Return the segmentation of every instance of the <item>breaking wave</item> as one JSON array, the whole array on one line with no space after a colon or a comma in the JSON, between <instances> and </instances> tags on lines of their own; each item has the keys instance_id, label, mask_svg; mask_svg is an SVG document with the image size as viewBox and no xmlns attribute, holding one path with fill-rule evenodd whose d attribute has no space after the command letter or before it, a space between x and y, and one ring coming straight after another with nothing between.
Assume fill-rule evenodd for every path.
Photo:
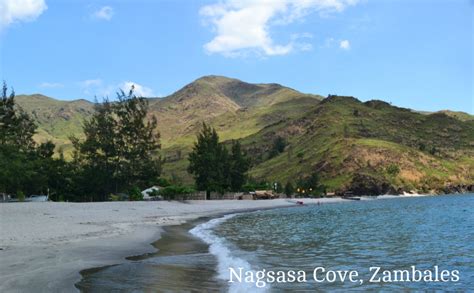
<instances>
[{"instance_id":1,"label":"breaking wave","mask_svg":"<svg viewBox=\"0 0 474 293\"><path fill-rule=\"evenodd\" d=\"M245 260L233 255L226 240L225 239L214 234L213 229L236 215L236 213L219 218L213 219L207 222L198 225L189 231L191 234L199 238L209 245L209 251L216 257L218 262L217 269L218 274L217 278L225 281L229 281L229 268L233 268L236 270L241 267L245 271L253 271L250 264ZM233 293L255 291L262 292L269 288L268 284L265 288L257 288L254 283L238 282L229 283L229 292Z\"/></svg>"}]
</instances>

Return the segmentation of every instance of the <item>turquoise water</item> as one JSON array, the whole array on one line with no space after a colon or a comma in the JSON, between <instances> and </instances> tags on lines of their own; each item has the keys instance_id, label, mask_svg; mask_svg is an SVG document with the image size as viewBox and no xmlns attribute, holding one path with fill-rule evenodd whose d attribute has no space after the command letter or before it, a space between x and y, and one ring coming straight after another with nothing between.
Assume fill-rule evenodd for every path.
<instances>
[{"instance_id":1,"label":"turquoise water","mask_svg":"<svg viewBox=\"0 0 474 293\"><path fill-rule=\"evenodd\" d=\"M226 291L235 292L328 290L332 291L365 290L385 291L416 290L455 290L468 291L474 289L474 195L447 196L360 201L270 210L226 216L200 223L194 228L187 226L176 229L161 239L161 252L121 265L100 270L85 276L79 287L84 291L103 291L107 290L126 291L188 291L194 288L198 291ZM305 272L306 279L296 282L279 283L263 278L264 286L258 287L256 273L263 271L283 272L287 277L290 270ZM318 266L328 271L355 271L359 274L354 280L314 282L313 273ZM381 267L376 277L382 277L381 271L391 272L392 282L370 282L373 273L369 267ZM433 281L413 281L417 273L412 273L412 266L424 276L431 271ZM408 272L410 281L396 282L395 270ZM450 274L447 282L435 282L436 266L438 270L438 279L444 269ZM231 275L230 267L237 272L242 268L242 283L233 275L233 283L228 282ZM317 276L320 281L326 275L319 270ZM459 280L453 281L455 275L457 270ZM245 276L254 276L246 282Z\"/></svg>"},{"instance_id":2,"label":"turquoise water","mask_svg":"<svg viewBox=\"0 0 474 293\"><path fill-rule=\"evenodd\" d=\"M229 267L243 267L243 271L284 271L305 271L307 277L306 282L278 283L267 283L264 287L273 291L280 289L304 290L317 289L339 290L356 289L375 289L400 290L405 289L474 290L474 196L451 196L378 200L274 210L238 215L230 218L213 228L212 232L221 242L214 250L217 257L223 265L219 270L221 277L229 279L230 275ZM420 271L431 269L434 278L434 267L438 265L438 270L459 270L459 282L438 282L414 282L412 277L407 283L405 276L395 279L393 270L408 270L411 275L411 266ZM356 270L362 282L330 282L332 275L324 282L315 282L313 276L315 267L321 267L327 270ZM234 276L231 291L253 287L247 282L241 282ZM392 276L385 282L375 283L383 270L388 270ZM380 271L370 283L370 279L376 270L370 271L370 267L381 267ZM320 281L325 275L320 268L317 273ZM229 251L222 255L220 249Z\"/></svg>"}]
</instances>

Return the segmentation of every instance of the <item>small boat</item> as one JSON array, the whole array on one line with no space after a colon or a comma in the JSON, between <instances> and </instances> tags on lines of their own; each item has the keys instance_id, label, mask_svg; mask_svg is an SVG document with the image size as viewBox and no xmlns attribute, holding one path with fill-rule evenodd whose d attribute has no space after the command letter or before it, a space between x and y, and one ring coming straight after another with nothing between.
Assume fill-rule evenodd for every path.
<instances>
[{"instance_id":1,"label":"small boat","mask_svg":"<svg viewBox=\"0 0 474 293\"><path fill-rule=\"evenodd\" d=\"M361 197L343 197L343 199L354 200L361 200Z\"/></svg>"}]
</instances>

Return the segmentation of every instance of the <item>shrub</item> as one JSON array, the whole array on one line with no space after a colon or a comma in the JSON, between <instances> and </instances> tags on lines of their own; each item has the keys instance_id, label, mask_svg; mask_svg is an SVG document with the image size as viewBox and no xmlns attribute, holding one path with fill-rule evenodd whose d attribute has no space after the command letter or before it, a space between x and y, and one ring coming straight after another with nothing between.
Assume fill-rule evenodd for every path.
<instances>
[{"instance_id":1,"label":"shrub","mask_svg":"<svg viewBox=\"0 0 474 293\"><path fill-rule=\"evenodd\" d=\"M151 190L153 191L148 192L148 195L151 197L156 197L160 195L160 191L156 189Z\"/></svg>"},{"instance_id":2,"label":"shrub","mask_svg":"<svg viewBox=\"0 0 474 293\"><path fill-rule=\"evenodd\" d=\"M120 201L121 199L122 198L118 195L112 194L110 194L109 199L111 201Z\"/></svg>"},{"instance_id":3,"label":"shrub","mask_svg":"<svg viewBox=\"0 0 474 293\"><path fill-rule=\"evenodd\" d=\"M386 171L389 175L393 176L397 176L400 172L400 169L398 165L394 164L390 164L386 169Z\"/></svg>"},{"instance_id":4,"label":"shrub","mask_svg":"<svg viewBox=\"0 0 474 293\"><path fill-rule=\"evenodd\" d=\"M163 178L159 178L157 184L162 187L167 187L171 185L169 181L167 179Z\"/></svg>"},{"instance_id":5,"label":"shrub","mask_svg":"<svg viewBox=\"0 0 474 293\"><path fill-rule=\"evenodd\" d=\"M187 194L193 193L195 192L194 188L189 187L180 185L171 185L166 187L159 190L159 195L160 195L166 200L173 200L178 199L178 197L185 199Z\"/></svg>"},{"instance_id":6,"label":"shrub","mask_svg":"<svg viewBox=\"0 0 474 293\"><path fill-rule=\"evenodd\" d=\"M272 185L264 181L255 181L255 180L251 178L246 184L242 186L242 191L247 192L258 190L265 190L272 189Z\"/></svg>"},{"instance_id":7,"label":"shrub","mask_svg":"<svg viewBox=\"0 0 474 293\"><path fill-rule=\"evenodd\" d=\"M134 187L130 190L129 195L129 200L132 201L139 201L143 200L143 196L139 188L138 187Z\"/></svg>"},{"instance_id":8,"label":"shrub","mask_svg":"<svg viewBox=\"0 0 474 293\"><path fill-rule=\"evenodd\" d=\"M280 136L278 136L273 142L273 144L269 154L269 158L272 158L276 156L284 151L287 144L286 140Z\"/></svg>"},{"instance_id":9,"label":"shrub","mask_svg":"<svg viewBox=\"0 0 474 293\"><path fill-rule=\"evenodd\" d=\"M18 201L23 202L25 201L25 195L22 191L18 191L17 193L17 197Z\"/></svg>"},{"instance_id":10,"label":"shrub","mask_svg":"<svg viewBox=\"0 0 474 293\"><path fill-rule=\"evenodd\" d=\"M285 190L284 188L285 193L287 196L291 196L294 192L294 188L292 184L290 183L292 182L287 182L285 186Z\"/></svg>"}]
</instances>

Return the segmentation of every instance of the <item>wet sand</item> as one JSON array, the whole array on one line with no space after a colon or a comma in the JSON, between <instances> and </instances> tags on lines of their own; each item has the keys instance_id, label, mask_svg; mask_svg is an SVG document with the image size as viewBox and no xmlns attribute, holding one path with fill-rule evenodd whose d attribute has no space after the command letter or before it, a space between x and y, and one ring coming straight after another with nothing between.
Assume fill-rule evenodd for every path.
<instances>
[{"instance_id":1,"label":"wet sand","mask_svg":"<svg viewBox=\"0 0 474 293\"><path fill-rule=\"evenodd\" d=\"M160 291L175 292L193 291L197 288L204 291L220 291L228 287L226 283L215 278L216 273L217 260L212 254L208 253L208 245L197 238L188 233L191 228L210 219L206 217L180 225L162 227L163 231L160 239L152 244L158 251L139 256L129 257L127 262L117 265L91 269L81 271L82 280L75 286L83 292L127 291L137 291L156 292Z\"/></svg>"}]
</instances>

